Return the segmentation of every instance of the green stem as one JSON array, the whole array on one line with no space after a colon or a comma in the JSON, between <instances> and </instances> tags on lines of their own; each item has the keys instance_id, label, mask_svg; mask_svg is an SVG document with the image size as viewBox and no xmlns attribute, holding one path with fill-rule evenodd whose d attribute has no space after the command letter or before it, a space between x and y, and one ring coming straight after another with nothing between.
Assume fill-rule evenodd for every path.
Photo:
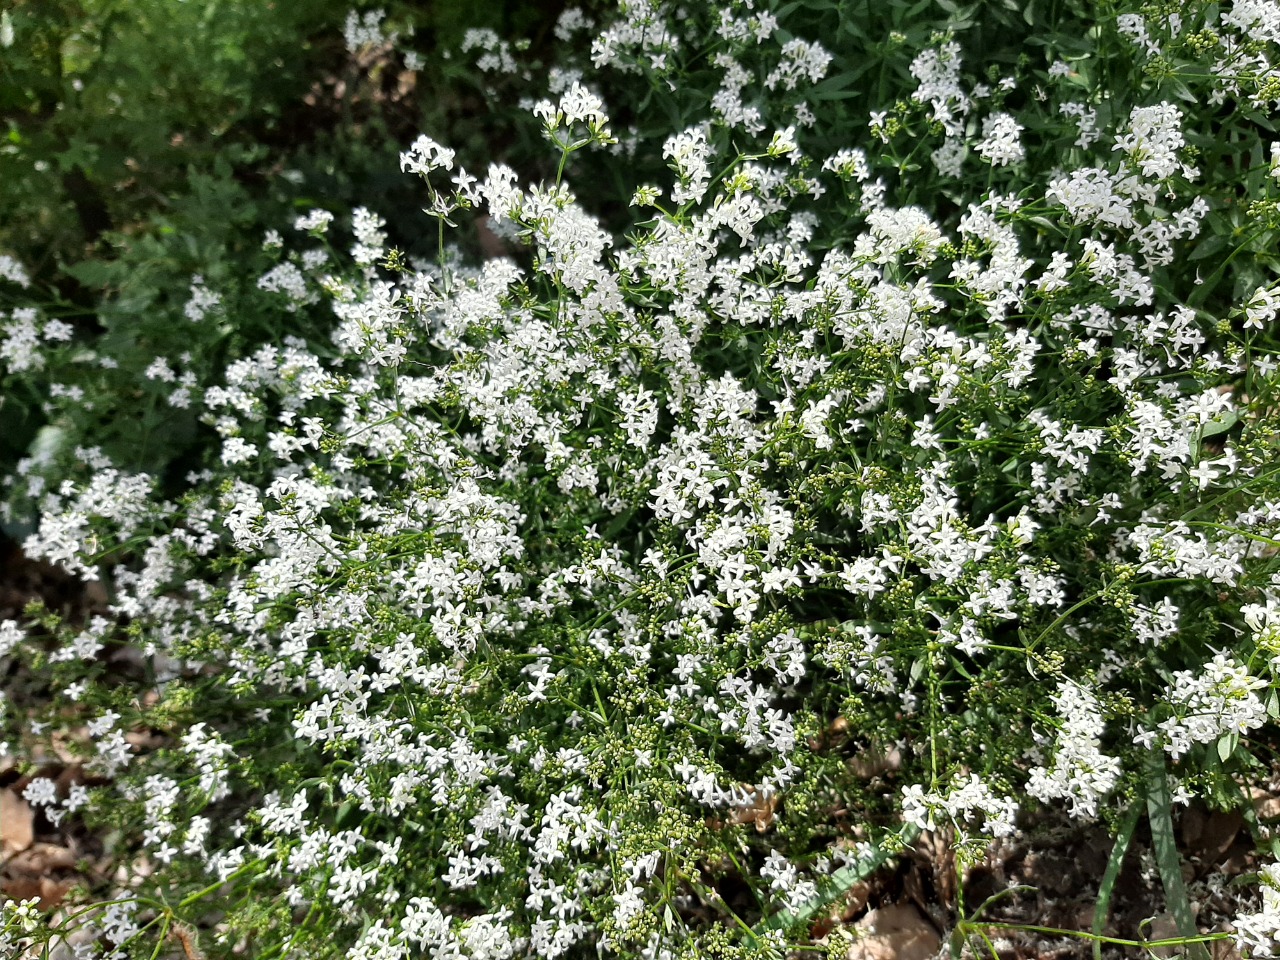
<instances>
[{"instance_id":1,"label":"green stem","mask_svg":"<svg viewBox=\"0 0 1280 960\"><path fill-rule=\"evenodd\" d=\"M1207 934L1197 934L1191 937L1179 937L1148 941L1141 941L1110 937L1083 931L1034 925L1000 922L996 921L963 922L961 929L977 932L978 928L984 928L1076 938L1092 942L1096 941L1110 945L1148 949L1197 945L1228 939L1232 935L1227 933Z\"/></svg>"},{"instance_id":2,"label":"green stem","mask_svg":"<svg viewBox=\"0 0 1280 960\"><path fill-rule=\"evenodd\" d=\"M561 185L564 171L568 158L572 151L569 146L565 145L562 150L556 173L556 178L555 182L557 187Z\"/></svg>"},{"instance_id":3,"label":"green stem","mask_svg":"<svg viewBox=\"0 0 1280 960\"><path fill-rule=\"evenodd\" d=\"M1106 596L1108 587L1104 588L1084 598L1066 610L1036 637L1026 648L1028 652L1033 651L1040 642L1078 610L1091 603ZM1178 578L1174 577L1142 582L1135 582L1131 584L1131 589L1153 586L1160 586L1184 582L1185 578Z\"/></svg>"},{"instance_id":4,"label":"green stem","mask_svg":"<svg viewBox=\"0 0 1280 960\"><path fill-rule=\"evenodd\" d=\"M217 891L252 868L257 866L258 861L252 861L242 865L224 880L220 880L188 896L179 902L179 909L183 909L195 903L206 896Z\"/></svg>"}]
</instances>

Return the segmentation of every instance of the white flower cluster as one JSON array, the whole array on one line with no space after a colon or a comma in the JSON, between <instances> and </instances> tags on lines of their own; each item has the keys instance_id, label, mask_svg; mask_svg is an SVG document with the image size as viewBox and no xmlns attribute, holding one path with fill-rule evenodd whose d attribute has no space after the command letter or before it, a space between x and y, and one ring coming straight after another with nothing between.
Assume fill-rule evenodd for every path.
<instances>
[{"instance_id":1,"label":"white flower cluster","mask_svg":"<svg viewBox=\"0 0 1280 960\"><path fill-rule=\"evenodd\" d=\"M1237 948L1252 958L1268 958L1280 954L1280 864L1272 863L1262 867L1259 873L1262 900L1261 909L1255 912L1238 914L1233 920L1234 931L1233 935Z\"/></svg>"},{"instance_id":2,"label":"white flower cluster","mask_svg":"<svg viewBox=\"0 0 1280 960\"><path fill-rule=\"evenodd\" d=\"M348 51L353 54L359 54L370 48L396 43L398 36L397 32L385 32L382 25L386 18L386 10L369 10L362 15L353 10L347 16L344 27L344 37Z\"/></svg>"},{"instance_id":3,"label":"white flower cluster","mask_svg":"<svg viewBox=\"0 0 1280 960\"><path fill-rule=\"evenodd\" d=\"M183 309L184 316L191 322L200 322L210 313L218 309L221 305L221 297L206 286L203 276L196 275L192 277L190 288L190 296Z\"/></svg>"},{"instance_id":4,"label":"white flower cluster","mask_svg":"<svg viewBox=\"0 0 1280 960\"><path fill-rule=\"evenodd\" d=\"M30 287L30 279L25 267L15 258L6 254L0 254L0 279L24 288Z\"/></svg>"},{"instance_id":5,"label":"white flower cluster","mask_svg":"<svg viewBox=\"0 0 1280 960\"><path fill-rule=\"evenodd\" d=\"M73 335L73 327L61 320L45 320L35 308L24 307L13 310L8 316L0 312L0 363L11 372L17 373L40 369L45 366L46 358L42 350L42 343L56 343L70 341Z\"/></svg>"},{"instance_id":6,"label":"white flower cluster","mask_svg":"<svg viewBox=\"0 0 1280 960\"><path fill-rule=\"evenodd\" d=\"M1015 820L1019 805L1014 798L998 796L979 776L971 775L966 779L958 781L945 793L926 792L920 784L914 784L903 788L902 813L903 821L924 830L937 830L943 817L955 825L963 837L970 828L976 827L977 834L993 837L1011 836L1016 830Z\"/></svg>"},{"instance_id":7,"label":"white flower cluster","mask_svg":"<svg viewBox=\"0 0 1280 960\"><path fill-rule=\"evenodd\" d=\"M1222 653L1218 653L1198 671L1177 671L1164 697L1174 714L1158 724L1155 729L1142 732L1134 739L1145 745L1157 740L1174 760L1180 758L1195 744L1213 743L1228 735L1243 735L1261 726L1267 719L1266 707L1255 691L1268 686L1266 681L1251 675L1244 665Z\"/></svg>"},{"instance_id":8,"label":"white flower cluster","mask_svg":"<svg viewBox=\"0 0 1280 960\"><path fill-rule=\"evenodd\" d=\"M294 223L294 229L303 232L313 232L319 234L325 233L334 218L331 212L321 209L314 209L307 214L296 219Z\"/></svg>"},{"instance_id":9,"label":"white flower cluster","mask_svg":"<svg viewBox=\"0 0 1280 960\"><path fill-rule=\"evenodd\" d=\"M1100 743L1105 727L1105 716L1093 692L1075 681L1063 681L1051 700L1062 724L1053 747L1052 767L1037 766L1031 769L1026 788L1028 795L1043 801L1066 799L1072 816L1090 818L1097 816L1098 804L1115 786L1121 773L1120 760L1101 752Z\"/></svg>"},{"instance_id":10,"label":"white flower cluster","mask_svg":"<svg viewBox=\"0 0 1280 960\"><path fill-rule=\"evenodd\" d=\"M533 108L533 113L543 121L545 135L553 142L567 151L590 143L605 144L616 142L608 130L608 118L601 98L579 82L574 81L563 94L557 105L548 100L539 101ZM574 138L574 127L585 128L585 137L580 139ZM561 136L562 129L566 132Z\"/></svg>"},{"instance_id":11,"label":"white flower cluster","mask_svg":"<svg viewBox=\"0 0 1280 960\"><path fill-rule=\"evenodd\" d=\"M88 580L97 578L98 555L104 548L126 540L164 516L165 508L157 509L153 496L153 480L145 474L129 475L112 468L98 471L83 488L67 481L56 494L47 495L38 529L25 540L24 548L30 555L43 557L66 568Z\"/></svg>"},{"instance_id":12,"label":"white flower cluster","mask_svg":"<svg viewBox=\"0 0 1280 960\"><path fill-rule=\"evenodd\" d=\"M1021 161L1026 155L1020 139L1023 128L1012 115L1005 113L996 113L984 119L982 129L982 138L975 148L976 152L994 166L1002 166Z\"/></svg>"},{"instance_id":13,"label":"white flower cluster","mask_svg":"<svg viewBox=\"0 0 1280 960\"><path fill-rule=\"evenodd\" d=\"M801 879L796 866L776 851L772 851L760 870L761 877L769 881L771 892L780 895L788 910L797 910L817 898L818 888L813 880Z\"/></svg>"},{"instance_id":14,"label":"white flower cluster","mask_svg":"<svg viewBox=\"0 0 1280 960\"><path fill-rule=\"evenodd\" d=\"M932 106L931 119L941 123L949 136L960 136L963 132L963 120L971 109L971 96L964 90L960 79L962 60L960 46L953 40L938 47L926 49L916 56L911 65L911 74L919 83L912 95L912 99Z\"/></svg>"},{"instance_id":15,"label":"white flower cluster","mask_svg":"<svg viewBox=\"0 0 1280 960\"><path fill-rule=\"evenodd\" d=\"M267 292L284 294L288 299L288 309L295 312L301 307L315 302L318 296L309 288L305 274L297 264L290 262L284 262L273 268L261 277L258 282L259 288Z\"/></svg>"},{"instance_id":16,"label":"white flower cluster","mask_svg":"<svg viewBox=\"0 0 1280 960\"><path fill-rule=\"evenodd\" d=\"M456 152L443 146L424 134L419 136L407 151L400 154L400 167L402 171L409 172L425 177L432 171L438 169L452 170Z\"/></svg>"},{"instance_id":17,"label":"white flower cluster","mask_svg":"<svg viewBox=\"0 0 1280 960\"><path fill-rule=\"evenodd\" d=\"M486 28L471 28L466 31L459 48L461 53L481 52L474 62L476 69L486 74L515 74L518 68L510 42L499 37L494 30Z\"/></svg>"},{"instance_id":18,"label":"white flower cluster","mask_svg":"<svg viewBox=\"0 0 1280 960\"><path fill-rule=\"evenodd\" d=\"M1128 131L1117 137L1114 149L1125 151L1144 176L1161 181L1181 172L1187 179L1195 179L1196 173L1192 168L1180 162L1177 152L1185 143L1181 130L1182 113L1178 107L1167 102L1147 107L1134 107L1130 115Z\"/></svg>"}]
</instances>

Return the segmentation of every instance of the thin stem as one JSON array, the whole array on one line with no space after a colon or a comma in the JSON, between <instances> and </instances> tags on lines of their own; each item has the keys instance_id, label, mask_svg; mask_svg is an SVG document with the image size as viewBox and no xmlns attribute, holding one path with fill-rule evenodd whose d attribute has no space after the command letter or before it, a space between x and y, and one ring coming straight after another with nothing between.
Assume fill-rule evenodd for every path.
<instances>
[{"instance_id":1,"label":"thin stem","mask_svg":"<svg viewBox=\"0 0 1280 960\"><path fill-rule=\"evenodd\" d=\"M179 909L183 909L195 903L206 896L217 891L252 868L258 866L258 861L252 861L244 864L225 878L214 883L188 896L179 902Z\"/></svg>"},{"instance_id":2,"label":"thin stem","mask_svg":"<svg viewBox=\"0 0 1280 960\"><path fill-rule=\"evenodd\" d=\"M1089 941L1097 941L1111 945L1150 949L1208 943L1228 939L1232 935L1228 933L1202 934L1191 937L1179 937L1148 941L1140 941L1106 936L1083 931L1043 926L995 921L966 921L960 924L960 929L966 931L972 929L975 933L982 928L1071 937Z\"/></svg>"}]
</instances>

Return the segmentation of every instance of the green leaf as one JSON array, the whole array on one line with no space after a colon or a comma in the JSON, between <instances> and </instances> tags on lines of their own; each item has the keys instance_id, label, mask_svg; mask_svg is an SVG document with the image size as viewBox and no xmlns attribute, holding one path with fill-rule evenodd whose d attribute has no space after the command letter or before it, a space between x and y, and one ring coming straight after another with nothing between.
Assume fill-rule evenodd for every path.
<instances>
[{"instance_id":1,"label":"green leaf","mask_svg":"<svg viewBox=\"0 0 1280 960\"><path fill-rule=\"evenodd\" d=\"M1222 252L1228 247L1229 238L1219 233L1210 235L1193 250L1188 259L1194 261L1206 259Z\"/></svg>"},{"instance_id":2,"label":"green leaf","mask_svg":"<svg viewBox=\"0 0 1280 960\"><path fill-rule=\"evenodd\" d=\"M1191 939L1199 935L1181 871L1181 863L1172 818L1172 798L1169 789L1163 751L1154 749L1147 752L1145 760L1147 783L1147 810L1156 862L1166 897L1166 908L1173 918L1180 936ZM1209 955L1203 944L1189 945L1188 955L1195 960L1209 960Z\"/></svg>"},{"instance_id":3,"label":"green leaf","mask_svg":"<svg viewBox=\"0 0 1280 960\"><path fill-rule=\"evenodd\" d=\"M815 86L810 94L810 99L817 101L831 101L852 98L865 95L866 91L854 85L859 78L868 71L871 65L869 61L857 69L828 78Z\"/></svg>"},{"instance_id":4,"label":"green leaf","mask_svg":"<svg viewBox=\"0 0 1280 960\"><path fill-rule=\"evenodd\" d=\"M1237 807L1241 812L1245 823L1249 830L1250 835L1254 837L1263 837L1265 833L1271 833L1265 829L1258 816L1257 811L1251 802L1244 802ZM1280 836L1272 833L1267 840L1261 841L1261 847L1267 849L1272 859L1280 859Z\"/></svg>"},{"instance_id":5,"label":"green leaf","mask_svg":"<svg viewBox=\"0 0 1280 960\"><path fill-rule=\"evenodd\" d=\"M1133 802L1122 820L1100 886L1092 926L1092 933L1098 938L1102 937L1109 911L1111 897L1122 867L1124 858L1141 814L1142 805L1138 802ZM1094 939L1093 948L1094 960L1102 960L1102 939Z\"/></svg>"},{"instance_id":6,"label":"green leaf","mask_svg":"<svg viewBox=\"0 0 1280 960\"><path fill-rule=\"evenodd\" d=\"M913 824L904 824L889 841L873 847L866 855L836 871L819 884L819 893L817 897L796 910L783 910L760 921L750 932L754 939L775 930L784 930L795 924L809 920L820 910L834 902L856 883L866 878L895 855L910 846L920 834L919 828Z\"/></svg>"},{"instance_id":7,"label":"green leaf","mask_svg":"<svg viewBox=\"0 0 1280 960\"><path fill-rule=\"evenodd\" d=\"M344 824L352 812L357 808L353 801L348 800L341 803L334 820L335 826L340 827Z\"/></svg>"},{"instance_id":8,"label":"green leaf","mask_svg":"<svg viewBox=\"0 0 1280 960\"><path fill-rule=\"evenodd\" d=\"M62 272L75 279L87 287L94 288L100 288L109 285L117 279L118 270L112 263L96 260L87 260L64 266Z\"/></svg>"},{"instance_id":9,"label":"green leaf","mask_svg":"<svg viewBox=\"0 0 1280 960\"><path fill-rule=\"evenodd\" d=\"M1225 763L1233 754L1238 744L1238 734L1232 733L1218 739L1216 746L1218 755L1221 761Z\"/></svg>"},{"instance_id":10,"label":"green leaf","mask_svg":"<svg viewBox=\"0 0 1280 960\"><path fill-rule=\"evenodd\" d=\"M1199 432L1202 439L1212 437L1226 432L1232 428L1240 419L1239 413L1233 410L1219 414L1203 426Z\"/></svg>"}]
</instances>

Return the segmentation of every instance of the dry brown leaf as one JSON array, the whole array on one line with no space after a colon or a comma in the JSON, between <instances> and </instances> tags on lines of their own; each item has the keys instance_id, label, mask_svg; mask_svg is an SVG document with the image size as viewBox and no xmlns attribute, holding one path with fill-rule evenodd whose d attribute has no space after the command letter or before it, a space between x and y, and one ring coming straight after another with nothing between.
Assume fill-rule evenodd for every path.
<instances>
[{"instance_id":1,"label":"dry brown leaf","mask_svg":"<svg viewBox=\"0 0 1280 960\"><path fill-rule=\"evenodd\" d=\"M0 893L13 900L39 899L38 910L47 911L56 908L74 885L71 881L56 881L47 877L40 878L25 876L0 879Z\"/></svg>"},{"instance_id":2,"label":"dry brown leaf","mask_svg":"<svg viewBox=\"0 0 1280 960\"><path fill-rule=\"evenodd\" d=\"M776 792L759 790L755 788L748 788L748 794L745 800L730 811L729 822L738 825L753 823L758 833L764 834L772 827L779 802L779 796Z\"/></svg>"},{"instance_id":3,"label":"dry brown leaf","mask_svg":"<svg viewBox=\"0 0 1280 960\"><path fill-rule=\"evenodd\" d=\"M1244 822L1241 814L1235 811L1226 812L1216 811L1210 815L1200 836L1192 848L1193 855L1201 855L1207 864L1217 863L1230 848L1235 841Z\"/></svg>"},{"instance_id":4,"label":"dry brown leaf","mask_svg":"<svg viewBox=\"0 0 1280 960\"><path fill-rule=\"evenodd\" d=\"M86 753L92 749L93 740L86 725L72 730L58 730L52 736L50 742L51 754L42 747L35 752L33 759L43 763L51 763L56 760L59 765L67 766L81 763Z\"/></svg>"},{"instance_id":5,"label":"dry brown leaf","mask_svg":"<svg viewBox=\"0 0 1280 960\"><path fill-rule=\"evenodd\" d=\"M938 952L942 940L934 928L915 906L898 904L871 911L852 928L859 938L849 949L848 960L929 960Z\"/></svg>"},{"instance_id":6,"label":"dry brown leaf","mask_svg":"<svg viewBox=\"0 0 1280 960\"><path fill-rule=\"evenodd\" d=\"M77 856L70 848L57 844L38 842L33 844L27 849L15 855L6 865L6 871L12 875L24 874L35 877L46 876L56 871L73 869L77 862Z\"/></svg>"},{"instance_id":7,"label":"dry brown leaf","mask_svg":"<svg viewBox=\"0 0 1280 960\"><path fill-rule=\"evenodd\" d=\"M21 876L0 878L0 893L13 900L26 900L41 897L41 884L38 878Z\"/></svg>"},{"instance_id":8,"label":"dry brown leaf","mask_svg":"<svg viewBox=\"0 0 1280 960\"><path fill-rule=\"evenodd\" d=\"M810 749L816 752L830 748L844 742L848 736L849 724L847 718L840 715L818 736L809 739Z\"/></svg>"},{"instance_id":9,"label":"dry brown leaf","mask_svg":"<svg viewBox=\"0 0 1280 960\"><path fill-rule=\"evenodd\" d=\"M11 789L4 789L0 794L0 838L5 855L9 856L28 849L34 841L34 828L35 812L20 795Z\"/></svg>"},{"instance_id":10,"label":"dry brown leaf","mask_svg":"<svg viewBox=\"0 0 1280 960\"><path fill-rule=\"evenodd\" d=\"M870 898L872 890L871 884L864 880L853 884L844 895L841 902L843 906L841 913L841 919L847 922L863 909L865 908Z\"/></svg>"},{"instance_id":11,"label":"dry brown leaf","mask_svg":"<svg viewBox=\"0 0 1280 960\"><path fill-rule=\"evenodd\" d=\"M72 786L86 782L88 778L82 766L78 764L68 764L57 775L56 780L60 795L65 797Z\"/></svg>"},{"instance_id":12,"label":"dry brown leaf","mask_svg":"<svg viewBox=\"0 0 1280 960\"><path fill-rule=\"evenodd\" d=\"M885 752L873 747L862 753L857 757L850 761L849 768L854 775L863 779L869 779L900 769L902 764L901 754L897 747L892 747L889 751Z\"/></svg>"},{"instance_id":13,"label":"dry brown leaf","mask_svg":"<svg viewBox=\"0 0 1280 960\"><path fill-rule=\"evenodd\" d=\"M39 882L40 910L45 911L50 911L57 908L75 884L71 880L57 881L47 877L42 877Z\"/></svg>"},{"instance_id":14,"label":"dry brown leaf","mask_svg":"<svg viewBox=\"0 0 1280 960\"><path fill-rule=\"evenodd\" d=\"M1280 795L1261 787L1256 787L1251 791L1254 809L1259 819L1265 821L1274 820L1280 818Z\"/></svg>"}]
</instances>

